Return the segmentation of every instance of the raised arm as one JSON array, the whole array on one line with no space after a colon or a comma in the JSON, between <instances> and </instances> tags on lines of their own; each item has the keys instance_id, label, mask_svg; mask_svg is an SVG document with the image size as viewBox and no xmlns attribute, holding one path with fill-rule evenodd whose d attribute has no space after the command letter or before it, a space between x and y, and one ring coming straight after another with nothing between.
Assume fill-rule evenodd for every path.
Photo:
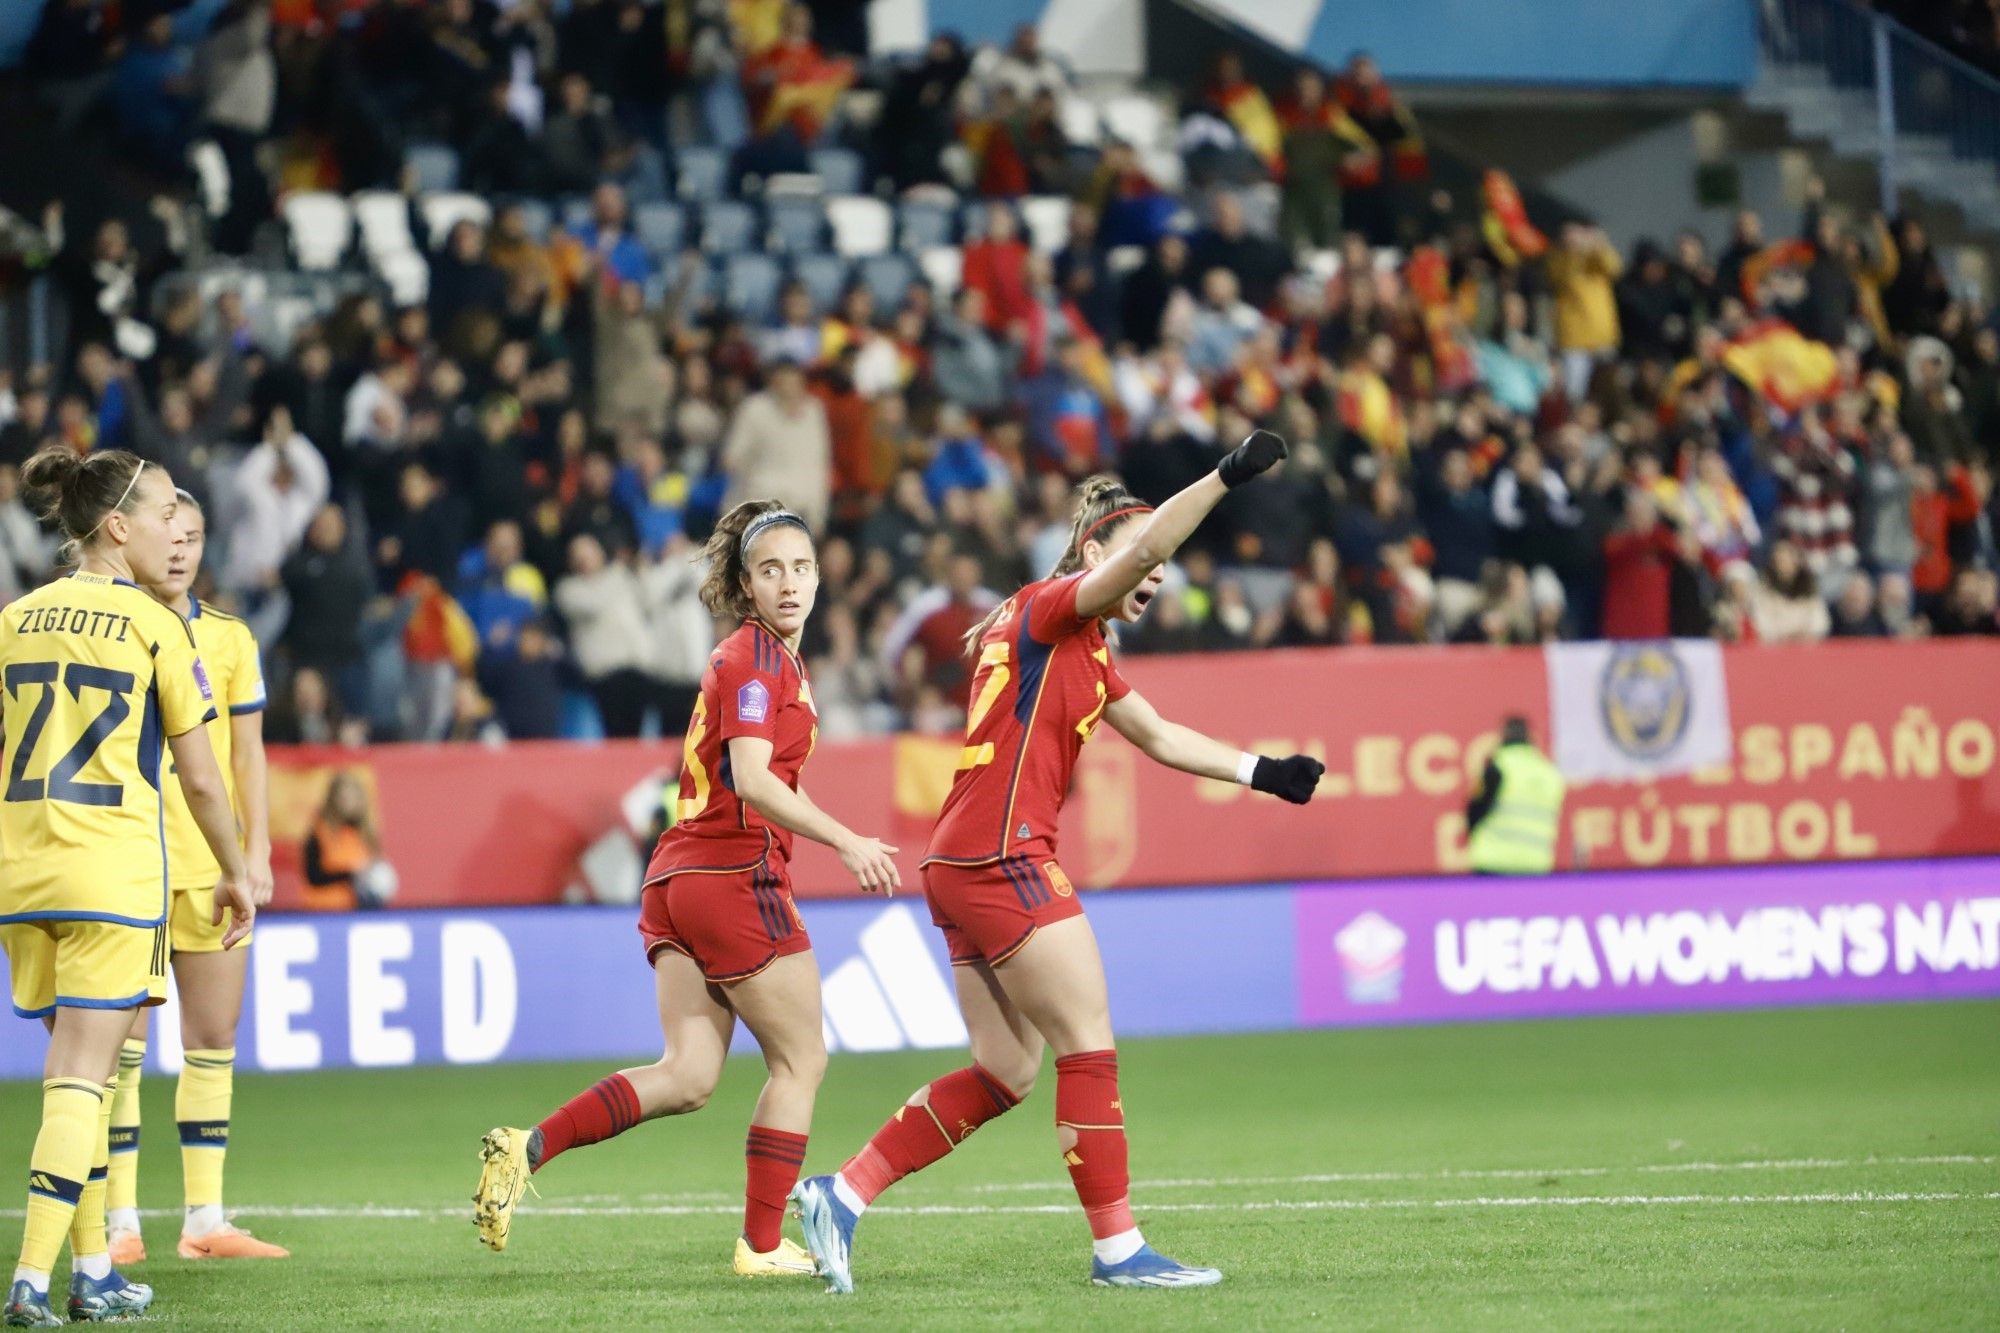
<instances>
[{"instance_id":1,"label":"raised arm","mask_svg":"<svg viewBox=\"0 0 2000 1333\"><path fill-rule=\"evenodd\" d=\"M1088 572L1078 586L1076 615L1083 620L1108 613L1143 582L1151 571L1167 561L1190 536L1230 489L1249 481L1275 466L1289 452L1283 439L1271 432L1257 429L1219 463L1215 471L1182 490L1149 514L1134 538Z\"/></svg>"},{"instance_id":2,"label":"raised arm","mask_svg":"<svg viewBox=\"0 0 2000 1333\"><path fill-rule=\"evenodd\" d=\"M1104 716L1113 728L1150 758L1170 768L1217 780L1237 782L1301 806L1312 800L1325 765L1309 756L1295 755L1279 759L1238 750L1221 741L1164 718L1135 690L1107 705Z\"/></svg>"},{"instance_id":3,"label":"raised arm","mask_svg":"<svg viewBox=\"0 0 2000 1333\"><path fill-rule=\"evenodd\" d=\"M772 742L752 736L735 736L727 741L731 775L737 796L761 816L790 831L832 848L863 889L893 894L900 885L900 874L892 858L899 848L852 832L770 771Z\"/></svg>"}]
</instances>

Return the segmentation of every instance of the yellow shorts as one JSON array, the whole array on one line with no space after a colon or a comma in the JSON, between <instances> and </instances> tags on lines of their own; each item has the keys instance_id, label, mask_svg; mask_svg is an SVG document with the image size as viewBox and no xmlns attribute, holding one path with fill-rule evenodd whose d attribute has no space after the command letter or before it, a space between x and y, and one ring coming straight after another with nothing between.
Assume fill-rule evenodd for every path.
<instances>
[{"instance_id":1,"label":"yellow shorts","mask_svg":"<svg viewBox=\"0 0 2000 1333\"><path fill-rule=\"evenodd\" d=\"M222 951L222 939L232 918L225 910L221 924L212 924L214 905L213 885L202 888L176 888L171 891L168 919L171 949L175 953L209 953ZM234 947L240 951L248 947L250 940L248 935Z\"/></svg>"},{"instance_id":2,"label":"yellow shorts","mask_svg":"<svg viewBox=\"0 0 2000 1333\"><path fill-rule=\"evenodd\" d=\"M166 926L140 927L91 920L44 920L0 924L0 939L10 964L13 1011L24 1018L51 1016L57 1007L121 1009L162 1004L166 993L167 935Z\"/></svg>"}]
</instances>

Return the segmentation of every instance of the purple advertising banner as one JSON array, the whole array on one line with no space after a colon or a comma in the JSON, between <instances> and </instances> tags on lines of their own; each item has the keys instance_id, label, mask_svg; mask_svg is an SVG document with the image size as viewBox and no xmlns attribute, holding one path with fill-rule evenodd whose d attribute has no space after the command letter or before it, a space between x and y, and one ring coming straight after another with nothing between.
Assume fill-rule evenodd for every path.
<instances>
[{"instance_id":1,"label":"purple advertising banner","mask_svg":"<svg viewBox=\"0 0 2000 1333\"><path fill-rule=\"evenodd\" d=\"M1981 858L1863 865L1566 875L1544 879L1405 880L1301 886L1295 896L1301 1026L1369 1025L1642 1011L2000 995L2000 859Z\"/></svg>"}]
</instances>

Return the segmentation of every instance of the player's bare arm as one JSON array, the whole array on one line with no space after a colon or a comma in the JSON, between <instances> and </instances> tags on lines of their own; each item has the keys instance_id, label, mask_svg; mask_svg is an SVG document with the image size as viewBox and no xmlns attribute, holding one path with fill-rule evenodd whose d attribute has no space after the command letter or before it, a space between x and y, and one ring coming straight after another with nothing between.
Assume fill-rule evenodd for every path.
<instances>
[{"instance_id":1,"label":"player's bare arm","mask_svg":"<svg viewBox=\"0 0 2000 1333\"><path fill-rule=\"evenodd\" d=\"M242 831L247 880L255 906L262 908L270 903L275 889L270 863L271 855L267 778L268 764L263 737L263 718L260 712L233 715L230 719L232 735L231 766L237 800L236 814Z\"/></svg>"},{"instance_id":2,"label":"player's bare arm","mask_svg":"<svg viewBox=\"0 0 2000 1333\"><path fill-rule=\"evenodd\" d=\"M236 819L220 770L204 730L200 726L168 740L187 804L222 872L215 891L215 920L218 924L225 909L231 914L231 924L223 939L223 948L232 948L249 933L257 910L248 885L244 857L238 845Z\"/></svg>"},{"instance_id":3,"label":"player's bare arm","mask_svg":"<svg viewBox=\"0 0 2000 1333\"><path fill-rule=\"evenodd\" d=\"M1252 755L1184 725L1164 719L1150 703L1134 691L1107 706L1105 716L1110 725L1149 758L1165 766L1199 776L1251 786L1296 804L1306 804L1315 792L1325 765L1304 754L1280 758Z\"/></svg>"},{"instance_id":4,"label":"player's bare arm","mask_svg":"<svg viewBox=\"0 0 2000 1333\"><path fill-rule=\"evenodd\" d=\"M900 849L853 832L770 772L771 742L755 737L734 737L728 743L733 782L739 798L761 816L782 827L832 848L865 891L892 893L902 884L892 857Z\"/></svg>"}]
</instances>

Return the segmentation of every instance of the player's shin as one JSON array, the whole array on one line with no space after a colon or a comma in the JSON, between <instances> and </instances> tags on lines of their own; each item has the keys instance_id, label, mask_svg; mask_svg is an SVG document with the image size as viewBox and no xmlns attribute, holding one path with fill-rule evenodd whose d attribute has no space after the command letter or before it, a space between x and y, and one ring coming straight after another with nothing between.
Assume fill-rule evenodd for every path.
<instances>
[{"instance_id":1,"label":"player's shin","mask_svg":"<svg viewBox=\"0 0 2000 1333\"><path fill-rule=\"evenodd\" d=\"M753 1125L749 1129L745 1146L746 1174L744 1236L754 1252L765 1255L778 1248L786 1203L804 1160L809 1136Z\"/></svg>"},{"instance_id":2,"label":"player's shin","mask_svg":"<svg viewBox=\"0 0 2000 1333\"><path fill-rule=\"evenodd\" d=\"M1074 1053L1057 1059L1056 1116L1065 1162L1091 1227L1095 1256L1107 1263L1120 1263L1144 1245L1130 1209L1128 1151L1118 1084L1117 1056L1113 1050Z\"/></svg>"},{"instance_id":3,"label":"player's shin","mask_svg":"<svg viewBox=\"0 0 2000 1333\"><path fill-rule=\"evenodd\" d=\"M939 1078L910 1099L836 1175L834 1188L845 1204L857 1214L896 1181L943 1158L978 1127L1018 1105L1019 1098L988 1071L976 1064Z\"/></svg>"},{"instance_id":4,"label":"player's shin","mask_svg":"<svg viewBox=\"0 0 2000 1333\"><path fill-rule=\"evenodd\" d=\"M111 1102L106 1203L109 1229L113 1232L137 1232L139 1228L136 1193L141 1127L141 1086L147 1041L129 1038L121 1046L117 1084Z\"/></svg>"},{"instance_id":5,"label":"player's shin","mask_svg":"<svg viewBox=\"0 0 2000 1333\"><path fill-rule=\"evenodd\" d=\"M14 1280L26 1280L39 1292L48 1291L49 1275L60 1252L91 1169L95 1138L100 1132L106 1087L80 1078L66 1077L44 1080L42 1122L30 1155L28 1197L23 1243Z\"/></svg>"},{"instance_id":6,"label":"player's shin","mask_svg":"<svg viewBox=\"0 0 2000 1333\"><path fill-rule=\"evenodd\" d=\"M102 1279L110 1274L106 1220L106 1204L108 1161L108 1135L118 1079L114 1077L97 1106L96 1128L93 1136L91 1165L71 1220L70 1237L74 1270L94 1279Z\"/></svg>"},{"instance_id":7,"label":"player's shin","mask_svg":"<svg viewBox=\"0 0 2000 1333\"><path fill-rule=\"evenodd\" d=\"M233 1097L234 1048L187 1050L177 1086L175 1111L180 1136L186 1210L182 1233L197 1238L220 1228L227 1222L223 1210L223 1185Z\"/></svg>"},{"instance_id":8,"label":"player's shin","mask_svg":"<svg viewBox=\"0 0 2000 1333\"><path fill-rule=\"evenodd\" d=\"M631 1082L621 1073L613 1073L569 1100L537 1125L529 1144L529 1170L536 1171L570 1148L597 1143L625 1132L644 1118L641 1101Z\"/></svg>"}]
</instances>

